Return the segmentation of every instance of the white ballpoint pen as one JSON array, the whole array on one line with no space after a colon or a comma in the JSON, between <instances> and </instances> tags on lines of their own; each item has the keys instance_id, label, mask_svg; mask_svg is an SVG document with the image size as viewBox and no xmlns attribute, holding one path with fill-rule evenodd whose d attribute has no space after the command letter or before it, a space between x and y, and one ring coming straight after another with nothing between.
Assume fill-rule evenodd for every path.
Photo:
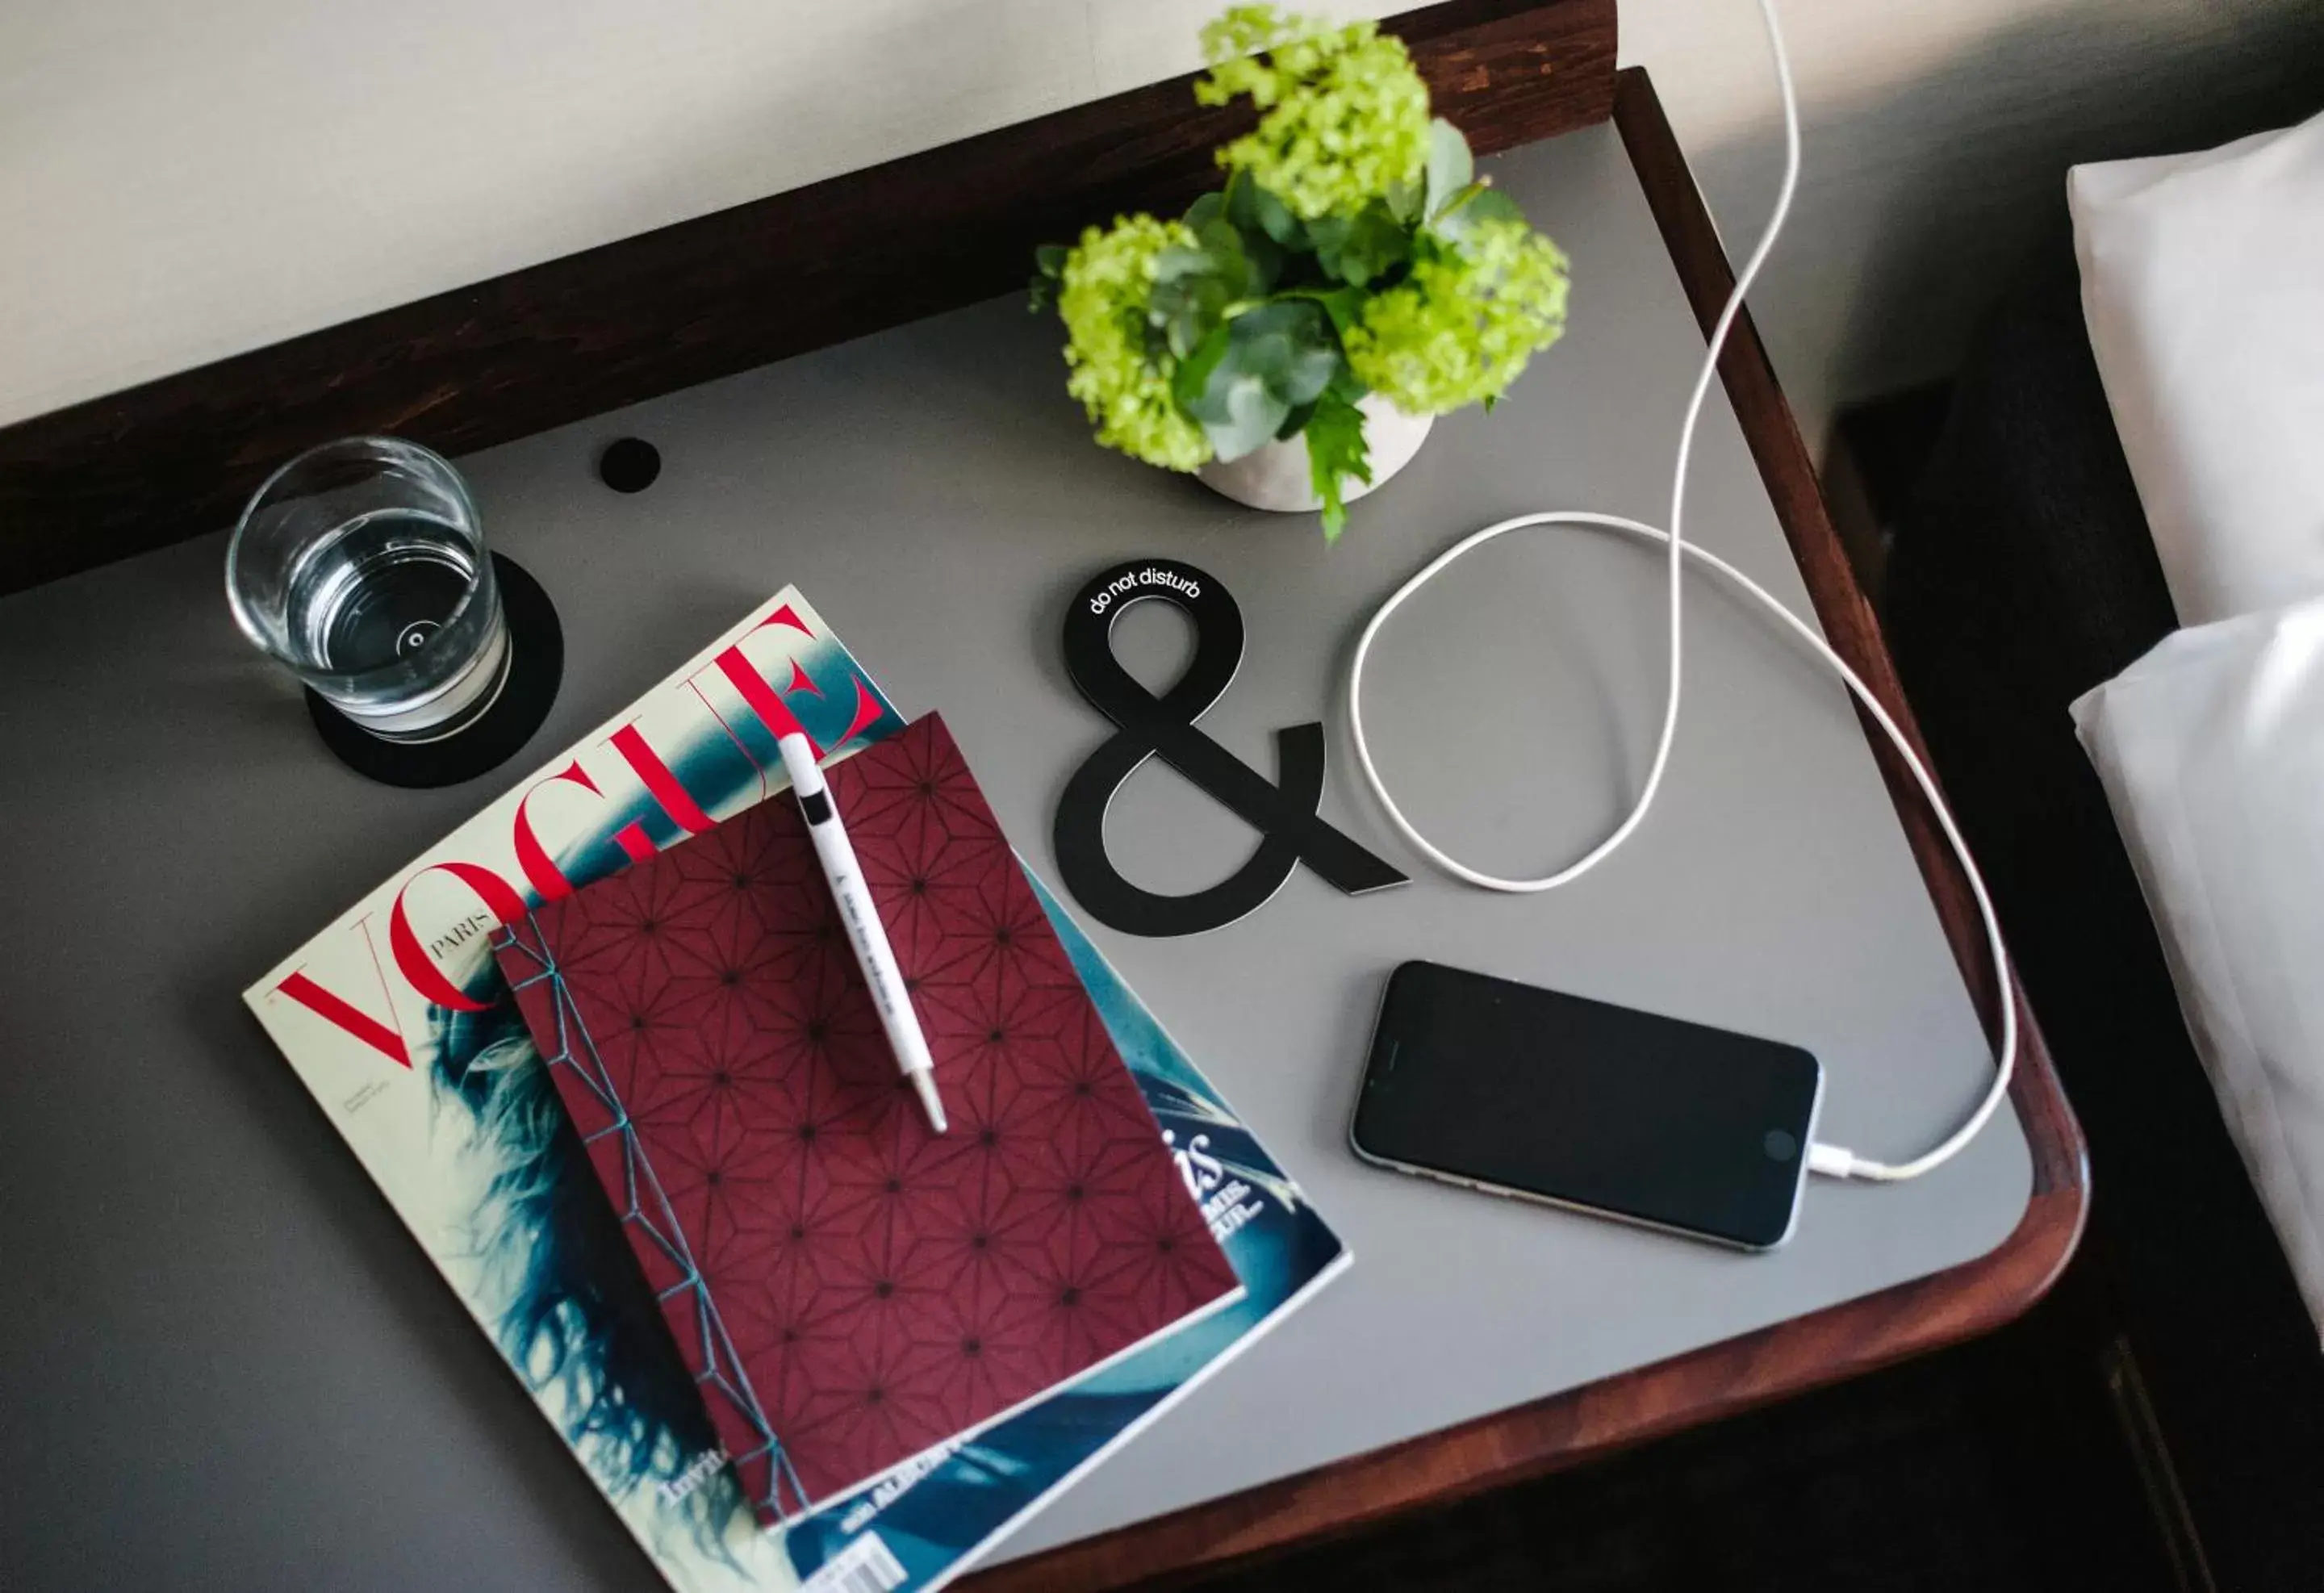
<instances>
[{"instance_id":1,"label":"white ballpoint pen","mask_svg":"<svg viewBox=\"0 0 2324 1593\"><path fill-rule=\"evenodd\" d=\"M947 1125L933 1074L934 1063L893 953L846 832L831 800L811 742L804 733L793 732L778 738L781 757L823 871L830 884L842 919L897 1063L914 1086L935 1132L945 1133Z\"/></svg>"}]
</instances>

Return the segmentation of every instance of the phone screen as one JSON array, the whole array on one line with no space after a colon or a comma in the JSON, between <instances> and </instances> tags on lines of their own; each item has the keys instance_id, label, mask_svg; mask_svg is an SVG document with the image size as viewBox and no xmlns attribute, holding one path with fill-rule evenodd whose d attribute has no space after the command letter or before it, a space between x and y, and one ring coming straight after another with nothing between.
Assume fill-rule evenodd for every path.
<instances>
[{"instance_id":1,"label":"phone screen","mask_svg":"<svg viewBox=\"0 0 2324 1593\"><path fill-rule=\"evenodd\" d=\"M1359 1155L1401 1168L1528 1194L1758 1249L1781 1244L1792 1228L1821 1086L1821 1064L1798 1047L1417 961L1397 968L1388 985L1350 1137Z\"/></svg>"}]
</instances>

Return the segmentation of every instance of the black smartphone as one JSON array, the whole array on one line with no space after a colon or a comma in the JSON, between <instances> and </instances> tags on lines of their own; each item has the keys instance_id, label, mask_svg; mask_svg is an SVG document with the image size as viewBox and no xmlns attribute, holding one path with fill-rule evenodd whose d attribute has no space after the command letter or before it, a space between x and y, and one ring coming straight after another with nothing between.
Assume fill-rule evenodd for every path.
<instances>
[{"instance_id":1,"label":"black smartphone","mask_svg":"<svg viewBox=\"0 0 2324 1593\"><path fill-rule=\"evenodd\" d=\"M1751 1249L1774 1248L1792 1233L1821 1091L1821 1066L1807 1050L1790 1045L1421 961L1394 970L1382 1001L1350 1138L1357 1156L1380 1165L1501 1194L1542 1201Z\"/></svg>"}]
</instances>

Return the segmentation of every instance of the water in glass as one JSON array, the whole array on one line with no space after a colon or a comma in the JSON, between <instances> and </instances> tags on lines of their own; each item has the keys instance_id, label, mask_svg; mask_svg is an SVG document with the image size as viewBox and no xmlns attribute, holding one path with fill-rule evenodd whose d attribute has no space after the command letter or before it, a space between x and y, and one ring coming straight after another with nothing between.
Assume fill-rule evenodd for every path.
<instances>
[{"instance_id":1,"label":"water in glass","mask_svg":"<svg viewBox=\"0 0 2324 1593\"><path fill-rule=\"evenodd\" d=\"M508 653L505 626L481 527L464 483L440 456L397 438L353 438L310 451L281 468L254 496L228 550L227 586L235 618L248 635L349 718L378 736L402 741L435 740L466 726L492 704L504 679Z\"/></svg>"}]
</instances>

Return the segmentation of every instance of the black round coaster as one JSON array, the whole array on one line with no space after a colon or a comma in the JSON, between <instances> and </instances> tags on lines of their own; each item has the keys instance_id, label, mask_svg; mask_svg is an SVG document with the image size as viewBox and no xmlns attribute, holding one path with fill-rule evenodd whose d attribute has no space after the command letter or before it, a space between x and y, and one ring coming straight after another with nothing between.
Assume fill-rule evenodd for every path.
<instances>
[{"instance_id":1,"label":"black round coaster","mask_svg":"<svg viewBox=\"0 0 2324 1593\"><path fill-rule=\"evenodd\" d=\"M658 449L641 438L628 437L614 440L604 448L598 458L598 474L604 484L616 492L630 495L643 491L657 480L662 465Z\"/></svg>"},{"instance_id":2,"label":"black round coaster","mask_svg":"<svg viewBox=\"0 0 2324 1593\"><path fill-rule=\"evenodd\" d=\"M381 739L355 724L310 688L305 694L309 713L325 745L351 769L383 783L407 788L428 788L459 783L489 771L520 750L545 719L561 685L563 646L560 620L548 594L530 574L503 553L491 555L509 634L509 673L496 701L474 724L438 741L407 744Z\"/></svg>"}]
</instances>

